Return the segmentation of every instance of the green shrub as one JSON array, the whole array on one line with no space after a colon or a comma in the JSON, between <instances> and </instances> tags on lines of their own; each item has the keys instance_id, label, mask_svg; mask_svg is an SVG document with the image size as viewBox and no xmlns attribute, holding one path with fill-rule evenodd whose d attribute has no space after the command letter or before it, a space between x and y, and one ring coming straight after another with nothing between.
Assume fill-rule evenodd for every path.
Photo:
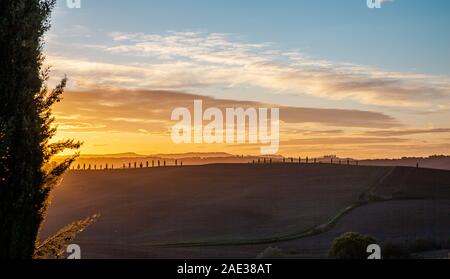
<instances>
[{"instance_id":1,"label":"green shrub","mask_svg":"<svg viewBox=\"0 0 450 279\"><path fill-rule=\"evenodd\" d=\"M342 259L368 259L367 247L372 244L376 244L377 242L372 236L359 234L359 233L350 232L342 235L336 238L333 242L328 254L329 258Z\"/></svg>"}]
</instances>

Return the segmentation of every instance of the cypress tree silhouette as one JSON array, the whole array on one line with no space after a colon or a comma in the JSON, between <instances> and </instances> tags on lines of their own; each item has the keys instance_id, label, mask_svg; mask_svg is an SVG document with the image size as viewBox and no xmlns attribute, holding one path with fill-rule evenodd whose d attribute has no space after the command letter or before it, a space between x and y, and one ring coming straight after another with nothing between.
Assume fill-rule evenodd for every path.
<instances>
[{"instance_id":1,"label":"cypress tree silhouette","mask_svg":"<svg viewBox=\"0 0 450 279\"><path fill-rule=\"evenodd\" d=\"M64 78L52 91L46 86L51 69L43 67L44 57L43 52L43 35L49 30L51 12L55 4L55 0L1 0L0 5L0 175L0 259L31 259L38 247L37 235L46 213L50 193L59 183L63 174L70 168L77 156L71 156L55 166L50 165L51 158L66 149L78 149L82 143L71 140L51 142L57 131L53 124L52 109L53 105L60 101L68 79Z\"/></svg>"}]
</instances>

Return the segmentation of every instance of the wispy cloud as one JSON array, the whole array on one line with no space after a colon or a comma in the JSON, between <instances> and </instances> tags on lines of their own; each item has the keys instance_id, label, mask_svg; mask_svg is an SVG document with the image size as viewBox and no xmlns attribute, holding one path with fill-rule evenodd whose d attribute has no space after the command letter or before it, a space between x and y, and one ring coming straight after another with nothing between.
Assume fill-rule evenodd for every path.
<instances>
[{"instance_id":1,"label":"wispy cloud","mask_svg":"<svg viewBox=\"0 0 450 279\"><path fill-rule=\"evenodd\" d=\"M203 100L204 107L216 107L223 110L229 107L270 107L275 105L265 103L227 99L221 99L177 91L108 89L98 89L87 91L69 91L65 93L63 102L57 104L55 108L56 119L63 137L71 137L76 133L76 138L85 142L85 152L125 152L138 145L140 149L132 149L143 153L164 148L181 152L188 150L197 150L195 146L184 147L172 145L170 138L170 129L176 123L169 119L175 107L185 107L193 111L193 101L199 99ZM310 152L318 155L324 152L353 152L357 145L362 150L368 150L380 144L390 144L409 143L413 145L418 143L412 139L385 136L375 137L371 135L359 135L353 133L362 129L374 131L390 131L401 126L396 119L383 113L358 110L307 108L288 106L282 106L280 110L280 119L282 123L280 132L282 152L291 152L290 148L297 148L296 152ZM240 145L232 145L230 152L243 152ZM245 152L257 152L258 147L250 145L245 148ZM223 150L224 146L214 146L202 146L210 150ZM353 150L347 150L348 146L353 146ZM328 151L332 146L335 151ZM108 145L98 146L99 143Z\"/></svg>"},{"instance_id":2,"label":"wispy cloud","mask_svg":"<svg viewBox=\"0 0 450 279\"><path fill-rule=\"evenodd\" d=\"M408 142L408 139L397 138L393 138L387 137L389 138L363 137L340 137L338 138L311 138L297 139L289 140L281 142L281 145L346 145L369 144L393 143L401 143Z\"/></svg>"},{"instance_id":3,"label":"wispy cloud","mask_svg":"<svg viewBox=\"0 0 450 279\"><path fill-rule=\"evenodd\" d=\"M450 135L450 128L436 128L434 129L417 129L395 130L383 130L371 131L367 131L363 133L364 135L373 136L387 137L398 136L405 136L423 134L442 134L449 133Z\"/></svg>"},{"instance_id":4,"label":"wispy cloud","mask_svg":"<svg viewBox=\"0 0 450 279\"><path fill-rule=\"evenodd\" d=\"M403 72L385 71L365 66L346 63L337 63L311 58L298 51L281 51L273 43L249 43L226 34L187 32L169 32L165 34L123 33L110 33L111 42L102 47L98 47L98 51L111 55L128 57L130 61L140 61L127 63L102 62L84 59L70 59L66 57L49 55L49 62L54 65L57 73L69 73L78 88L85 89L102 86L136 89L190 90L195 88L248 86L270 90L275 93L285 94L311 95L332 100L351 100L362 104L430 111L442 109L442 103L450 103L450 81L449 77Z\"/></svg>"},{"instance_id":5,"label":"wispy cloud","mask_svg":"<svg viewBox=\"0 0 450 279\"><path fill-rule=\"evenodd\" d=\"M130 90L92 90L80 92L66 92L64 102L57 105L57 120L66 127L70 127L77 131L90 130L94 127L98 127L97 131L106 131L141 132L145 130L154 133L166 133L174 123L169 120L174 107L186 107L192 110L194 100L202 99L205 107L216 107L223 110L230 107L240 107L244 108L255 107L270 107L275 105L255 102L219 99L187 93L170 91ZM400 126L396 119L385 114L376 112L356 110L310 108L290 107L284 106L280 108L281 113L280 120L288 126L302 125L310 123L322 126L329 126L375 128L390 128ZM314 131L302 129L302 133L313 135L337 134L340 130L322 130ZM95 122L95 126L85 124Z\"/></svg>"}]
</instances>

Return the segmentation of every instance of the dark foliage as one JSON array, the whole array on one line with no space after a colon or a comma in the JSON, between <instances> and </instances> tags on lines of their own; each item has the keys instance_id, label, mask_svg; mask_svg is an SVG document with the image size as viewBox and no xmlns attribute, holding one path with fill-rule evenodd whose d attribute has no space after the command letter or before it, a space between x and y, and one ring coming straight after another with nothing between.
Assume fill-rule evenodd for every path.
<instances>
[{"instance_id":1,"label":"dark foliage","mask_svg":"<svg viewBox=\"0 0 450 279\"><path fill-rule=\"evenodd\" d=\"M35 251L38 232L48 205L49 194L58 183L62 174L68 169L75 158L70 158L58 165L52 167L49 163L50 158L67 148L78 149L81 143L70 140L54 143L49 142L56 132L51 111L52 104L60 101L66 84L66 78L54 89L49 91L46 85L49 75L49 69L44 68L42 64L44 59L42 52L44 34L50 27L49 19L51 11L55 4L55 0L0 0L0 7L0 196L0 258L25 259L32 258Z\"/></svg>"},{"instance_id":2,"label":"dark foliage","mask_svg":"<svg viewBox=\"0 0 450 279\"><path fill-rule=\"evenodd\" d=\"M336 238L333 242L328 254L329 257L337 259L367 259L368 255L367 251L367 247L372 244L377 244L376 240L372 237L367 235L362 235L358 233L350 232Z\"/></svg>"},{"instance_id":3,"label":"dark foliage","mask_svg":"<svg viewBox=\"0 0 450 279\"><path fill-rule=\"evenodd\" d=\"M77 235L83 231L96 220L100 216L94 215L84 220L78 221L66 226L62 229L55 235L49 238L42 243L36 248L35 253L33 257L36 259L47 259L52 258L61 259L66 251L67 246Z\"/></svg>"}]
</instances>

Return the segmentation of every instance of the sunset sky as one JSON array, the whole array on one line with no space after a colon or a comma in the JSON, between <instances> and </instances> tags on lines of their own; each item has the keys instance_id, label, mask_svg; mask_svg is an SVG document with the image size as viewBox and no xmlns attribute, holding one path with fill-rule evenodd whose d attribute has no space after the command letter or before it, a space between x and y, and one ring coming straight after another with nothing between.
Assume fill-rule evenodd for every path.
<instances>
[{"instance_id":1,"label":"sunset sky","mask_svg":"<svg viewBox=\"0 0 450 279\"><path fill-rule=\"evenodd\" d=\"M316 156L328 154L358 158L385 158L439 154L450 154L450 35L450 0L384 0L381 9L368 9L366 0L326 1L266 1L246 0L209 1L139 0L126 1L110 0L81 0L81 9L68 9L65 0L59 0L53 16L52 28L45 38L46 64L52 66L52 85L66 73L70 80L64 99L54 110L59 128L57 139L74 138L83 141L82 154L105 154L131 152L143 154L220 151L238 154L258 154L260 147L251 145L176 145L171 142L170 129L176 122L171 121L171 112L178 107L191 107L194 99L203 99L205 107L280 107L281 132L280 154L288 156Z\"/></svg>"}]
</instances>

